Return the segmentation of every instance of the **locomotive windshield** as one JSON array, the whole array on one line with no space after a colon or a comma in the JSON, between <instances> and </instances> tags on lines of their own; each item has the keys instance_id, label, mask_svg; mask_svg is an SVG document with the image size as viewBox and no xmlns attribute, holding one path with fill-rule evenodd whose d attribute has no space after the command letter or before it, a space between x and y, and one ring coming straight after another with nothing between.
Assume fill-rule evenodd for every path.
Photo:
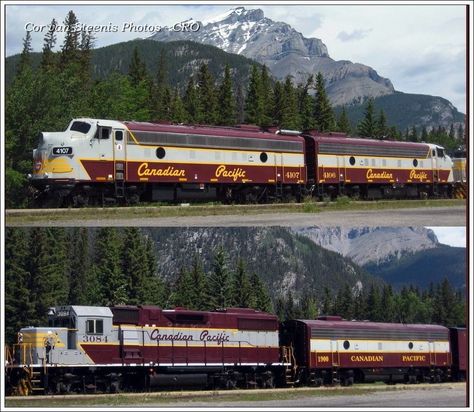
<instances>
[{"instance_id":1,"label":"locomotive windshield","mask_svg":"<svg viewBox=\"0 0 474 412\"><path fill-rule=\"evenodd\" d=\"M80 121L74 121L71 126L70 129L71 131L75 131L80 133L87 134L89 131L91 127L92 126L88 123Z\"/></svg>"}]
</instances>

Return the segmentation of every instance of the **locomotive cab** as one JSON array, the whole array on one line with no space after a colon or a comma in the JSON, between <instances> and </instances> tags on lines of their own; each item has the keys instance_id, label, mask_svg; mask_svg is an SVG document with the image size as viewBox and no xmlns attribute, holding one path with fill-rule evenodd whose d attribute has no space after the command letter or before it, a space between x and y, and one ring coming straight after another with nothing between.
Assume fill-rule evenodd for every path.
<instances>
[{"instance_id":1,"label":"locomotive cab","mask_svg":"<svg viewBox=\"0 0 474 412\"><path fill-rule=\"evenodd\" d=\"M46 365L65 364L74 365L91 363L82 346L86 342L100 343L109 342L117 338L112 326L112 313L109 308L103 307L71 306L59 306L48 309L48 327L32 327L22 328L18 334L18 341L17 360L20 365Z\"/></svg>"},{"instance_id":2,"label":"locomotive cab","mask_svg":"<svg viewBox=\"0 0 474 412\"><path fill-rule=\"evenodd\" d=\"M65 197L71 195L71 199L75 205L81 204L86 196L84 194L92 190L95 184L114 183L116 178L124 179L124 165L116 168L116 164L125 160L125 128L122 123L116 121L81 118L72 120L64 132L40 132L39 137L38 147L33 150L33 171L28 176L29 182L37 190L36 197L47 197L51 204L60 206ZM47 203L42 199L41 203Z\"/></svg>"}]
</instances>

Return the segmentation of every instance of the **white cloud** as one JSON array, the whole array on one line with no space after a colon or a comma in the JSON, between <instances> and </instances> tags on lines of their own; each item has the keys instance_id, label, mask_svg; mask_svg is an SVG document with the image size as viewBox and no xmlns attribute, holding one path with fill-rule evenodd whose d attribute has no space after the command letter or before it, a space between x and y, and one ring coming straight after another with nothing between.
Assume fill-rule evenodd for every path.
<instances>
[{"instance_id":1,"label":"white cloud","mask_svg":"<svg viewBox=\"0 0 474 412\"><path fill-rule=\"evenodd\" d=\"M426 227L429 229L433 230L438 239L441 244L457 247L466 247L466 227Z\"/></svg>"},{"instance_id":2,"label":"white cloud","mask_svg":"<svg viewBox=\"0 0 474 412\"><path fill-rule=\"evenodd\" d=\"M460 111L465 111L465 57L466 51L465 4L391 5L336 4L332 5L243 5L247 8L263 8L266 17L289 24L305 36L319 38L327 45L330 56L337 60L349 60L371 66L382 76L390 79L397 90L409 93L429 94L448 98ZM143 24L168 26L191 17L197 20L207 19L238 5L165 5L161 4L129 5L116 4L106 5L40 5L36 3L28 5L6 5L6 55L20 53L25 24L30 20L38 24L49 24L54 16L61 23L68 12L72 8L82 23L105 25L111 23L121 26L125 22L133 22L137 25ZM97 33L96 47L147 36L141 33L127 31L115 33ZM41 51L44 33L33 33L33 46L35 51ZM62 37L58 35L58 48L62 43ZM346 41L350 36L353 41Z\"/></svg>"}]
</instances>

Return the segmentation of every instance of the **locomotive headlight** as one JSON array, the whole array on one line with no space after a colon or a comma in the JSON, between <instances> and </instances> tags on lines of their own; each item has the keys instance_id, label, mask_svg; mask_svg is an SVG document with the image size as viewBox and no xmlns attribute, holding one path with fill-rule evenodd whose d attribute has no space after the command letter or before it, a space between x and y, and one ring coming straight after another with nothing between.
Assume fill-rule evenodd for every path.
<instances>
[{"instance_id":1,"label":"locomotive headlight","mask_svg":"<svg viewBox=\"0 0 474 412\"><path fill-rule=\"evenodd\" d=\"M18 343L21 344L23 341L23 333L19 332L17 338Z\"/></svg>"}]
</instances>

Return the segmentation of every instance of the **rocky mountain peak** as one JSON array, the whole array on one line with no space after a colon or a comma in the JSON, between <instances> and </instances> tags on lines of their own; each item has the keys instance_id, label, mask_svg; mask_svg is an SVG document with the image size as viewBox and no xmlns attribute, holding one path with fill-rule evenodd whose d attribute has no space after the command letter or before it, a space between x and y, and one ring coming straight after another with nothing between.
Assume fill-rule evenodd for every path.
<instances>
[{"instance_id":1,"label":"rocky mountain peak","mask_svg":"<svg viewBox=\"0 0 474 412\"><path fill-rule=\"evenodd\" d=\"M341 227L335 228L329 228L311 227L309 228L295 229L296 233L303 235L309 238L318 245L332 251L338 252L343 256L351 259L356 263L361 266L369 264L380 264L392 259L399 259L404 255L435 248L439 246L438 239L432 230L422 227L370 227L348 228Z\"/></svg>"},{"instance_id":2,"label":"rocky mountain peak","mask_svg":"<svg viewBox=\"0 0 474 412\"><path fill-rule=\"evenodd\" d=\"M230 23L241 22L248 21L246 22L254 21L254 22L264 19L264 12L260 9L252 9L248 10L243 7L239 6L230 10L223 14L215 16L210 19L203 21L203 25L218 23Z\"/></svg>"},{"instance_id":3,"label":"rocky mountain peak","mask_svg":"<svg viewBox=\"0 0 474 412\"><path fill-rule=\"evenodd\" d=\"M334 105L350 104L363 101L368 97L376 97L394 93L394 89L390 80L379 76L375 70L362 64L354 64L348 61L335 61L329 57L328 49L321 39L315 38L307 38L288 24L284 22L277 22L266 17L261 9L247 9L243 7L237 7L209 19L202 21L200 30L193 32L179 32L166 28L152 36L151 39L161 41L187 40L212 45L220 48L227 52L243 55L267 66L276 79L283 80L289 75L295 84L306 82L309 76L320 72L325 76L328 95Z\"/></svg>"}]
</instances>

